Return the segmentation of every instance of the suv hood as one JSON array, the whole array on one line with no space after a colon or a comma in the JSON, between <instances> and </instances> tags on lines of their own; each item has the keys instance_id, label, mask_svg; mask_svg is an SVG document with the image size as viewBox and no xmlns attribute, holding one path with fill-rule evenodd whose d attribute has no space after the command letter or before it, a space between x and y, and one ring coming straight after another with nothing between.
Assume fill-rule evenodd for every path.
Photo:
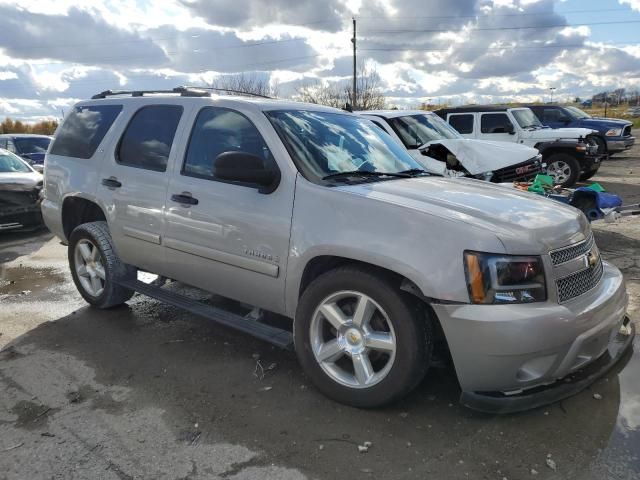
<instances>
[{"instance_id":1,"label":"suv hood","mask_svg":"<svg viewBox=\"0 0 640 480\"><path fill-rule=\"evenodd\" d=\"M528 138L532 138L538 140L574 139L577 139L583 137L593 134L598 132L595 130L584 128L558 128L556 129L548 128L526 131Z\"/></svg>"},{"instance_id":2,"label":"suv hood","mask_svg":"<svg viewBox=\"0 0 640 480\"><path fill-rule=\"evenodd\" d=\"M628 121L619 119L615 119L596 117L586 118L578 120L581 126L588 128L592 128L596 129L603 128L622 128L628 125L630 125L633 123Z\"/></svg>"},{"instance_id":3,"label":"suv hood","mask_svg":"<svg viewBox=\"0 0 640 480\"><path fill-rule=\"evenodd\" d=\"M589 229L586 217L577 209L537 195L473 179L459 178L422 177L335 187L339 190L411 209L457 222L464 222L495 234L505 247L506 253L517 254L546 254L550 250L583 240ZM425 232L434 235L438 232Z\"/></svg>"},{"instance_id":4,"label":"suv hood","mask_svg":"<svg viewBox=\"0 0 640 480\"><path fill-rule=\"evenodd\" d=\"M475 175L483 173L497 170L522 163L535 157L539 153L537 149L514 143L468 139L448 139L434 140L423 145L418 149L421 151L432 145L440 144L447 148L450 152L456 156L458 160L471 175Z\"/></svg>"}]
</instances>

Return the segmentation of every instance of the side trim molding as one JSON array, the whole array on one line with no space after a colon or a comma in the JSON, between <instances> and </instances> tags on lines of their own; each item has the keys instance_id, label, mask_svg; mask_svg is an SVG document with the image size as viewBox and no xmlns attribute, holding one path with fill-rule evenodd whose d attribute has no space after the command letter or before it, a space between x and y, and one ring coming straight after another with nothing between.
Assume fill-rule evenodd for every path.
<instances>
[{"instance_id":1,"label":"side trim molding","mask_svg":"<svg viewBox=\"0 0 640 480\"><path fill-rule=\"evenodd\" d=\"M155 234L142 230L127 226L123 226L123 231L124 235L130 237L158 245L161 243L160 235Z\"/></svg>"},{"instance_id":2,"label":"side trim molding","mask_svg":"<svg viewBox=\"0 0 640 480\"><path fill-rule=\"evenodd\" d=\"M168 248L222 263L277 278L279 273L279 266L252 258L248 258L214 249L171 238L164 238L164 245Z\"/></svg>"}]
</instances>

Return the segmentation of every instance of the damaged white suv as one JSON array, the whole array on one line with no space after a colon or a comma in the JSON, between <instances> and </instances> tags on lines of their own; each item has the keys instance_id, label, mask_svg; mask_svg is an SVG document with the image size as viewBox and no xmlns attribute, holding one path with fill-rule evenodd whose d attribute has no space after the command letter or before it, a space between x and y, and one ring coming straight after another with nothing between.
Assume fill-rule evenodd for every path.
<instances>
[{"instance_id":1,"label":"damaged white suv","mask_svg":"<svg viewBox=\"0 0 640 480\"><path fill-rule=\"evenodd\" d=\"M601 259L586 218L576 209L476 179L430 177L404 149L365 118L326 107L285 101L215 96L201 90L178 88L170 92L105 92L75 106L63 122L47 155L43 212L47 226L66 243L73 280L85 301L101 309L124 304L136 290L283 347L295 347L301 365L320 391L341 402L365 408L382 405L403 397L425 378L436 342L448 346L466 405L486 411L517 411L574 394L608 371L630 345L634 331L626 316L627 296L621 272ZM216 294L206 304L183 296L168 282L143 283L136 272L145 271ZM290 328L282 328L282 317L290 319Z\"/></svg>"}]
</instances>

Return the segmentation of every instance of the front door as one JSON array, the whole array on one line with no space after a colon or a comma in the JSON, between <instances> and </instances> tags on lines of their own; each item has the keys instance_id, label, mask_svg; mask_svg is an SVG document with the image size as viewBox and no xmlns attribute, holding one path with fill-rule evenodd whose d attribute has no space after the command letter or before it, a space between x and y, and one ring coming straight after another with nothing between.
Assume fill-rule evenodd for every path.
<instances>
[{"instance_id":1,"label":"front door","mask_svg":"<svg viewBox=\"0 0 640 480\"><path fill-rule=\"evenodd\" d=\"M226 152L243 152L259 156L268 168L278 168L272 152L276 150L265 141L270 135L262 135L256 124L263 130L272 129L264 116L222 107L207 106L194 113L195 118L188 145L180 161L174 168L167 195L167 227L165 239L167 261L170 277L230 298L280 313L284 311L285 275L290 233L295 177L283 174L278 187L270 194L260 193L256 185L225 181L217 177L213 164L217 157Z\"/></svg>"},{"instance_id":2,"label":"front door","mask_svg":"<svg viewBox=\"0 0 640 480\"><path fill-rule=\"evenodd\" d=\"M124 119L131 118L126 125L119 125L121 132L107 149L98 185L98 194L107 206L111 236L119 255L124 262L155 273L164 274L164 254L162 242L165 226L164 211L170 168L175 156L174 140L177 136L184 111L182 106L175 104L137 106L137 110L131 115L123 115Z\"/></svg>"}]
</instances>

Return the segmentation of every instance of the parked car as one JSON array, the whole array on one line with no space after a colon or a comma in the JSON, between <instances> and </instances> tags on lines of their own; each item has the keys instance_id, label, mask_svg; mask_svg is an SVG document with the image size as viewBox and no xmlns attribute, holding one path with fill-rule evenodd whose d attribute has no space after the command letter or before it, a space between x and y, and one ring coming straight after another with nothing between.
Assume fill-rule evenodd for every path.
<instances>
[{"instance_id":1,"label":"parked car","mask_svg":"<svg viewBox=\"0 0 640 480\"><path fill-rule=\"evenodd\" d=\"M591 100L585 100L581 103L581 107L582 106L586 108L592 108L593 104L593 101Z\"/></svg>"},{"instance_id":2,"label":"parked car","mask_svg":"<svg viewBox=\"0 0 640 480\"><path fill-rule=\"evenodd\" d=\"M44 160L46 152L53 137L44 135L28 134L0 134L0 147L18 155L27 161L37 171L42 172L44 168Z\"/></svg>"},{"instance_id":3,"label":"parked car","mask_svg":"<svg viewBox=\"0 0 640 480\"><path fill-rule=\"evenodd\" d=\"M0 231L40 227L42 223L42 217L40 209L43 178L41 174L37 172L25 161L16 155L4 149L0 149Z\"/></svg>"},{"instance_id":4,"label":"parked car","mask_svg":"<svg viewBox=\"0 0 640 480\"><path fill-rule=\"evenodd\" d=\"M424 111L380 110L357 112L362 116L372 121L407 149L408 153L430 173L448 176L469 176L494 182L528 181L534 178L538 173L542 173L542 157L536 149L525 145L469 139L464 138L448 124L434 113Z\"/></svg>"},{"instance_id":5,"label":"parked car","mask_svg":"<svg viewBox=\"0 0 640 480\"><path fill-rule=\"evenodd\" d=\"M625 111L626 115L636 118L634 117L640 117L640 106L634 106L636 107L630 107L626 112Z\"/></svg>"},{"instance_id":6,"label":"parked car","mask_svg":"<svg viewBox=\"0 0 640 480\"><path fill-rule=\"evenodd\" d=\"M621 271L601 258L586 217L574 208L527 193L474 179L429 176L399 144L368 120L353 114L322 106L285 101L213 96L202 90L176 88L173 94L157 92L102 93L76 105L64 120L48 153L43 212L47 226L67 245L72 278L85 301L100 309L122 304L138 291L289 349L294 346L301 365L317 388L333 399L359 407L377 407L403 397L421 382L430 364L434 344L445 342L450 352L466 405L486 411L516 411L547 403L576 393L606 373L628 349L635 333L625 314L628 299ZM211 306L185 297L158 281L148 284L136 278L140 270L185 283L232 300ZM293 331L259 321L268 311L290 319Z\"/></svg>"},{"instance_id":7,"label":"parked car","mask_svg":"<svg viewBox=\"0 0 640 480\"><path fill-rule=\"evenodd\" d=\"M597 131L580 128L566 128L554 129L544 127L529 108L512 108L504 106L490 106L474 105L463 107L442 109L436 112L464 137L471 138L518 143L537 148L543 157L543 161L547 164L547 173L553 176L556 183L566 187L572 186L579 180L586 180L592 177L598 170L602 159L607 157L597 153L597 146L592 137Z\"/></svg>"},{"instance_id":8,"label":"parked car","mask_svg":"<svg viewBox=\"0 0 640 480\"><path fill-rule=\"evenodd\" d=\"M636 141L631 132L632 123L626 120L594 117L573 106L549 105L527 105L535 114L542 124L554 128L585 128L596 130L598 133L590 136L598 145L598 153L612 155L630 149Z\"/></svg>"}]
</instances>

